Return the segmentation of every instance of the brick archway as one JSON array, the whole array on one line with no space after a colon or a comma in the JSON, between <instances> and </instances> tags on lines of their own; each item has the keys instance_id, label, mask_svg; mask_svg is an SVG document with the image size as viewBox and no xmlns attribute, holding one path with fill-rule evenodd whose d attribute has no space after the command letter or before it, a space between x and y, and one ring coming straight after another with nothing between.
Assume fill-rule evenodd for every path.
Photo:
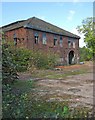
<instances>
[{"instance_id":1,"label":"brick archway","mask_svg":"<svg viewBox=\"0 0 95 120\"><path fill-rule=\"evenodd\" d=\"M68 55L68 63L71 64L69 65L74 64L74 52L75 51L71 50Z\"/></svg>"}]
</instances>

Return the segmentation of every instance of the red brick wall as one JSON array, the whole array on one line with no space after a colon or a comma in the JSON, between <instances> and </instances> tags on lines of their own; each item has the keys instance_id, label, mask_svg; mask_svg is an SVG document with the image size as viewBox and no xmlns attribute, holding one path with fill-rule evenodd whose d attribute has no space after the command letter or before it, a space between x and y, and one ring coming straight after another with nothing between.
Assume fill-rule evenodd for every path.
<instances>
[{"instance_id":1,"label":"red brick wall","mask_svg":"<svg viewBox=\"0 0 95 120\"><path fill-rule=\"evenodd\" d=\"M13 36L15 32L17 36L17 38L19 38L17 41L17 46L20 47L18 46L22 47L20 46L27 47L27 43L26 34L26 30L23 28L17 28L19 29L12 30L5 33L5 36L8 41L10 41L14 42Z\"/></svg>"},{"instance_id":2,"label":"red brick wall","mask_svg":"<svg viewBox=\"0 0 95 120\"><path fill-rule=\"evenodd\" d=\"M79 55L79 41L77 38L75 41L75 48L71 47L72 48L68 48L68 37L63 36L63 47L60 47L60 42L59 44L60 38L60 37L58 34L57 37L58 43L55 47L54 44L54 34L50 33L46 33L47 43L46 45L42 43L43 32L39 31L37 31L39 35L39 43L37 44L36 45L34 39L34 34L36 30L28 29L20 28L18 29L6 32L6 34L8 37L8 39L13 41L13 36L14 32L18 35L16 36L22 40L20 41L18 41L17 45L19 46L23 46L28 48L29 49L34 50L38 51L36 50L41 51L39 50L47 52L50 51L54 53L57 53L61 56L59 57L63 57L64 61L64 64L67 64L67 57L69 56L67 56L71 50L73 50L75 54L76 57L75 58L77 63L77 58ZM24 40L22 39L23 37L24 39Z\"/></svg>"}]
</instances>

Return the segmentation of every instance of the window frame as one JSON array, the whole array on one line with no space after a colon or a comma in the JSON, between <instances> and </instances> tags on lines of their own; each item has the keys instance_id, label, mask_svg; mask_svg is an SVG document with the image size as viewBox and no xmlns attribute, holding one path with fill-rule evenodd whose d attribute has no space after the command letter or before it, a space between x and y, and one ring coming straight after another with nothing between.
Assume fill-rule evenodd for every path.
<instances>
[{"instance_id":1,"label":"window frame","mask_svg":"<svg viewBox=\"0 0 95 120\"><path fill-rule=\"evenodd\" d=\"M63 47L63 38L64 37L60 36L60 47Z\"/></svg>"},{"instance_id":2,"label":"window frame","mask_svg":"<svg viewBox=\"0 0 95 120\"><path fill-rule=\"evenodd\" d=\"M58 39L56 35L54 35L54 39L53 42L54 46L57 46L58 44L57 40L58 42Z\"/></svg>"},{"instance_id":3,"label":"window frame","mask_svg":"<svg viewBox=\"0 0 95 120\"><path fill-rule=\"evenodd\" d=\"M15 33L13 35L14 43L15 47L17 44L17 34Z\"/></svg>"},{"instance_id":4,"label":"window frame","mask_svg":"<svg viewBox=\"0 0 95 120\"><path fill-rule=\"evenodd\" d=\"M46 45L47 44L47 40L46 33L43 33L42 38L42 44Z\"/></svg>"},{"instance_id":5,"label":"window frame","mask_svg":"<svg viewBox=\"0 0 95 120\"><path fill-rule=\"evenodd\" d=\"M34 39L35 39L34 43L37 44L39 43L39 34L40 33L36 32L34 34Z\"/></svg>"}]
</instances>

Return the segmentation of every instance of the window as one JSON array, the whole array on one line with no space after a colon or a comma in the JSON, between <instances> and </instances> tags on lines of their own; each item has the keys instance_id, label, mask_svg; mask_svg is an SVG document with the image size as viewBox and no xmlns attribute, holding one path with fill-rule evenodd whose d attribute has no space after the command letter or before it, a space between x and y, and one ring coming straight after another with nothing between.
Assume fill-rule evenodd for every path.
<instances>
[{"instance_id":1,"label":"window","mask_svg":"<svg viewBox=\"0 0 95 120\"><path fill-rule=\"evenodd\" d=\"M15 47L17 44L17 37L16 33L13 34L14 43Z\"/></svg>"},{"instance_id":2,"label":"window","mask_svg":"<svg viewBox=\"0 0 95 120\"><path fill-rule=\"evenodd\" d=\"M71 48L71 41L68 41L68 47Z\"/></svg>"},{"instance_id":3,"label":"window","mask_svg":"<svg viewBox=\"0 0 95 120\"><path fill-rule=\"evenodd\" d=\"M68 38L68 47L71 48L71 47L75 48L75 39L73 38Z\"/></svg>"},{"instance_id":4,"label":"window","mask_svg":"<svg viewBox=\"0 0 95 120\"><path fill-rule=\"evenodd\" d=\"M60 47L63 47L63 43L62 36L60 36Z\"/></svg>"},{"instance_id":5,"label":"window","mask_svg":"<svg viewBox=\"0 0 95 120\"><path fill-rule=\"evenodd\" d=\"M58 37L54 36L54 46L57 45L57 38Z\"/></svg>"},{"instance_id":6,"label":"window","mask_svg":"<svg viewBox=\"0 0 95 120\"><path fill-rule=\"evenodd\" d=\"M43 39L42 37L43 41L43 44L47 44L46 37L46 33L43 33Z\"/></svg>"},{"instance_id":7,"label":"window","mask_svg":"<svg viewBox=\"0 0 95 120\"><path fill-rule=\"evenodd\" d=\"M75 48L75 42L73 42L73 48Z\"/></svg>"},{"instance_id":8,"label":"window","mask_svg":"<svg viewBox=\"0 0 95 120\"><path fill-rule=\"evenodd\" d=\"M35 40L35 44L38 44L39 37L37 31L34 35Z\"/></svg>"}]
</instances>

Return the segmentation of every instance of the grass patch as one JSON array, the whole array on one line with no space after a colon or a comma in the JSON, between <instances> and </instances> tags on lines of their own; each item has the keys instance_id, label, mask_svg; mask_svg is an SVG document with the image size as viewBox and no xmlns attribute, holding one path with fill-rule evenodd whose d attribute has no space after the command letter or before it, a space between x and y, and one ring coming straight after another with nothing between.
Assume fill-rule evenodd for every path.
<instances>
[{"instance_id":1,"label":"grass patch","mask_svg":"<svg viewBox=\"0 0 95 120\"><path fill-rule=\"evenodd\" d=\"M13 90L18 90L23 92L27 92L31 90L31 89L35 87L35 82L31 80L19 80L17 81L11 86Z\"/></svg>"},{"instance_id":2,"label":"grass patch","mask_svg":"<svg viewBox=\"0 0 95 120\"><path fill-rule=\"evenodd\" d=\"M70 70L66 71L63 70L61 71L47 70L38 70L31 76L35 78L36 76L36 78L49 79L63 79L67 77L67 76L76 75L87 73L88 72L84 69L78 69L80 70L76 70L68 71Z\"/></svg>"}]
</instances>

